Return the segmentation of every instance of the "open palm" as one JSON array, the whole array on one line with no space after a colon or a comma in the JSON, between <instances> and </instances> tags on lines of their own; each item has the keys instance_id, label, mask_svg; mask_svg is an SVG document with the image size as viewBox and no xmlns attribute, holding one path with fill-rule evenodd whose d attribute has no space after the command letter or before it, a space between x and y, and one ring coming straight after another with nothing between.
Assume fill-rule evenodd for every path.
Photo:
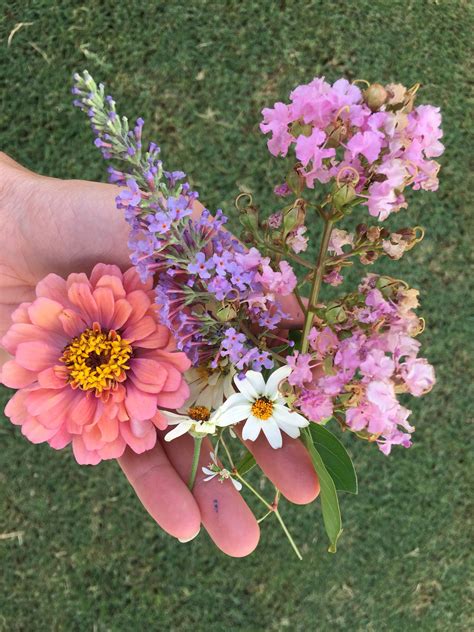
<instances>
[{"instance_id":1,"label":"open palm","mask_svg":"<svg viewBox=\"0 0 474 632\"><path fill-rule=\"evenodd\" d=\"M85 181L63 180L39 176L23 168L4 154L0 154L0 338L10 326L10 314L21 302L33 300L35 284L51 271L64 276L74 272L89 272L97 262L114 263L124 269L130 266L126 244L128 227L115 206L116 186ZM199 474L191 494L186 485L192 458L192 439L187 435L167 444L161 437L154 449L138 456L129 449L119 461L126 476L148 512L165 531L182 540L189 540L197 534L202 523L218 547L229 555L242 556L251 552L258 543L259 535L258 523L245 502L229 480L221 483L215 478L205 484ZM246 444L255 456L260 466L288 500L300 504L311 502L318 493L319 485L308 455L300 442L285 437L283 448L274 451L263 438ZM202 465L208 464L210 445L204 442L201 454ZM298 320L298 307L290 302L286 307Z\"/></svg>"}]
</instances>

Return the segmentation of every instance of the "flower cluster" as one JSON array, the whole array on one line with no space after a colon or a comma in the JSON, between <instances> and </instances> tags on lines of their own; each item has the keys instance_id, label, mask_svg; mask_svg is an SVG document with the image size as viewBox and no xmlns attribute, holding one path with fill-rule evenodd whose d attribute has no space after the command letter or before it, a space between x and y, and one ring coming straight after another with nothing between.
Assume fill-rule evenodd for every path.
<instances>
[{"instance_id":1,"label":"flower cluster","mask_svg":"<svg viewBox=\"0 0 474 632\"><path fill-rule=\"evenodd\" d=\"M73 91L76 96L75 104L88 114L96 139L95 145L101 148L104 158L129 163L134 167L126 172L110 167L111 180L127 187L117 195L117 207L122 210L130 226L129 247L131 251L131 260L144 281L153 276L156 281L156 300L162 322L171 330L179 348L191 358L193 365L215 369L220 366L227 372L233 367L240 371L250 368L257 370L273 367L270 348L278 325L285 316L278 299L292 292L297 280L290 265L284 260L274 270L270 258L264 258L255 248L248 251L222 227L228 221L220 209L212 216L206 208L196 213L195 204L198 196L184 180L185 174L181 172L165 172L158 158L159 148L152 142L146 154L142 155L141 137L143 121L139 119L133 131L129 130L127 119L116 116L114 99L104 96L103 85L97 86L89 74L76 75ZM257 327L262 331L259 344L252 343L250 331L245 334L240 331L242 319L248 321L248 328Z\"/></svg>"},{"instance_id":2,"label":"flower cluster","mask_svg":"<svg viewBox=\"0 0 474 632\"><path fill-rule=\"evenodd\" d=\"M264 108L261 132L272 134L267 146L274 156L285 156L293 148L307 187L313 188L316 180L323 184L335 180L337 193L336 204L344 205L353 201L365 204L371 215L383 221L391 214L407 206L403 191L407 186L433 191L437 189L439 164L433 159L441 155L444 149L440 141L442 134L440 109L429 105L414 106L414 99L418 86L408 90L399 84L392 84L384 87L379 84L372 84L364 91L342 78L331 85L322 78L316 78L308 84L299 86L290 94L291 104L276 103L273 108ZM278 189L279 195L286 191Z\"/></svg>"},{"instance_id":3,"label":"flower cluster","mask_svg":"<svg viewBox=\"0 0 474 632\"><path fill-rule=\"evenodd\" d=\"M383 452L388 455L393 444L411 445L410 434L414 429L407 421L411 411L398 403L397 394L408 393L418 397L430 391L435 381L433 367L423 358L417 358L420 344L414 337L423 329L423 324L413 310L418 306L417 291L387 277L368 275L362 282L357 293L328 307L321 316L325 319L318 328L313 327L309 335L310 351L303 354L296 354L288 359L293 370L288 380L295 388L295 404L311 421L323 423L333 416L342 420L343 425L361 436L377 442Z\"/></svg>"}]
</instances>

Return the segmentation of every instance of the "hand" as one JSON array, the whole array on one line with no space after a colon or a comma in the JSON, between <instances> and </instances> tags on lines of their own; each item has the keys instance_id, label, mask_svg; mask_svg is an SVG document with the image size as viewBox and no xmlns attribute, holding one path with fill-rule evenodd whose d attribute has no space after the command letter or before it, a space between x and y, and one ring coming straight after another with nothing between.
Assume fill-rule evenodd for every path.
<instances>
[{"instance_id":1,"label":"hand","mask_svg":"<svg viewBox=\"0 0 474 632\"><path fill-rule=\"evenodd\" d=\"M65 276L73 272L89 272L97 262L114 263L125 269L130 266L127 248L128 226L115 206L116 186L83 181L61 180L37 175L22 167L4 154L0 154L0 338L9 327L11 313L21 302L33 300L35 284L50 271ZM249 554L257 545L259 537L259 525L242 497L228 480L221 484L216 478L203 483L200 467L209 463L210 442L203 440L200 465L195 485L191 494L186 484L191 466L193 443L191 437L186 436L167 443L160 432L159 440L153 450L140 455L128 450L118 462L146 509L161 527L174 537L187 541L196 536L202 523L218 547L227 554L238 557ZM273 450L261 436L256 442L245 442L264 472L288 500L298 504L310 503L319 493L319 484L308 454L300 441L285 437L282 449ZM294 322L301 321L302 315L295 300L289 300L285 307L295 318ZM196 204L196 215L203 208ZM8 358L3 350L3 361Z\"/></svg>"}]
</instances>

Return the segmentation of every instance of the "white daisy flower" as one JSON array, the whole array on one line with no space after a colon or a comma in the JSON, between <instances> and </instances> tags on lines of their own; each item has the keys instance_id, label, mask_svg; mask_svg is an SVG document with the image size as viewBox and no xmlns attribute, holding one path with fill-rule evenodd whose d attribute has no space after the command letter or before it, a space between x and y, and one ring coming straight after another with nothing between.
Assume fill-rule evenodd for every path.
<instances>
[{"instance_id":1,"label":"white daisy flower","mask_svg":"<svg viewBox=\"0 0 474 632\"><path fill-rule=\"evenodd\" d=\"M225 426L231 424L220 418L220 411L211 412L210 409L204 406L193 406L185 410L181 410L176 413L168 411L161 411L163 415L167 418L169 424L177 426L165 435L165 440L170 441L189 432L193 437L201 438L209 434L215 434L217 426Z\"/></svg>"},{"instance_id":2,"label":"white daisy flower","mask_svg":"<svg viewBox=\"0 0 474 632\"><path fill-rule=\"evenodd\" d=\"M207 475L203 480L206 482L211 480L215 477L218 476L221 483L226 479L230 479L236 490L239 491L242 489L242 484L238 481L233 478L230 471L225 468L222 468L218 463L214 452L210 452L211 462L207 467L202 467L202 472Z\"/></svg>"},{"instance_id":3,"label":"white daisy flower","mask_svg":"<svg viewBox=\"0 0 474 632\"><path fill-rule=\"evenodd\" d=\"M190 396L186 404L188 407L193 406L204 406L212 410L218 409L224 402L229 397L235 392L232 382L236 372L234 366L229 366L224 369L220 368L213 370L202 367L189 369L185 374L185 378L190 388Z\"/></svg>"},{"instance_id":4,"label":"white daisy flower","mask_svg":"<svg viewBox=\"0 0 474 632\"><path fill-rule=\"evenodd\" d=\"M309 422L300 414L289 410L279 389L280 384L288 377L292 369L288 366L284 366L273 372L266 383L261 373L253 371L247 371L244 380L239 380L237 376L234 381L237 388L240 392L230 396L218 412L227 425L246 420L242 433L242 439L255 441L262 430L272 448L279 448L283 445L281 431L296 439L300 434L300 428L307 426Z\"/></svg>"}]
</instances>

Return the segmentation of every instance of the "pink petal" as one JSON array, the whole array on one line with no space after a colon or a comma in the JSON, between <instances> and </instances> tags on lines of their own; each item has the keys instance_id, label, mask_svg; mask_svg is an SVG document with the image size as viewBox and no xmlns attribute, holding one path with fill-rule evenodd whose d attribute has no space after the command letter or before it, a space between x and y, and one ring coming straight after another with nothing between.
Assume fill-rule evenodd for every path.
<instances>
[{"instance_id":1,"label":"pink petal","mask_svg":"<svg viewBox=\"0 0 474 632\"><path fill-rule=\"evenodd\" d=\"M42 342L34 342L24 342L18 345L15 359L21 366L32 371L41 371L57 363L59 358L57 349L49 345Z\"/></svg>"},{"instance_id":2,"label":"pink petal","mask_svg":"<svg viewBox=\"0 0 474 632\"><path fill-rule=\"evenodd\" d=\"M3 366L0 373L0 383L2 383L8 387L17 389L26 387L36 380L36 372L30 371L20 366L13 360L6 362Z\"/></svg>"},{"instance_id":3,"label":"pink petal","mask_svg":"<svg viewBox=\"0 0 474 632\"><path fill-rule=\"evenodd\" d=\"M9 329L1 341L2 345L13 355L16 353L17 347L20 343L27 343L37 341L53 346L58 350L59 356L64 346L65 338L62 336L29 323L15 323Z\"/></svg>"},{"instance_id":4,"label":"pink petal","mask_svg":"<svg viewBox=\"0 0 474 632\"><path fill-rule=\"evenodd\" d=\"M99 323L108 330L112 321L115 309L115 301L113 293L110 288L100 287L93 291L93 295L98 308L99 314Z\"/></svg>"},{"instance_id":5,"label":"pink petal","mask_svg":"<svg viewBox=\"0 0 474 632\"><path fill-rule=\"evenodd\" d=\"M67 289L69 290L73 284L82 284L87 286L92 292L92 286L87 275L82 272L80 273L70 273L66 280Z\"/></svg>"},{"instance_id":6,"label":"pink petal","mask_svg":"<svg viewBox=\"0 0 474 632\"><path fill-rule=\"evenodd\" d=\"M28 416L26 405L26 399L29 394L29 391L19 391L13 395L8 402L5 408L4 412L5 416L9 417L11 422L16 425L20 425L25 422Z\"/></svg>"},{"instance_id":7,"label":"pink petal","mask_svg":"<svg viewBox=\"0 0 474 632\"><path fill-rule=\"evenodd\" d=\"M32 323L44 329L56 332L62 336L65 336L58 317L63 311L64 307L61 303L45 297L39 297L32 303L28 309L28 313Z\"/></svg>"},{"instance_id":8,"label":"pink petal","mask_svg":"<svg viewBox=\"0 0 474 632\"><path fill-rule=\"evenodd\" d=\"M96 284L96 289L100 287L105 287L109 288L112 292L115 299L125 298L126 294L125 290L123 286L121 278L111 275L105 275L98 280Z\"/></svg>"},{"instance_id":9,"label":"pink petal","mask_svg":"<svg viewBox=\"0 0 474 632\"><path fill-rule=\"evenodd\" d=\"M75 401L75 405L71 408L70 415L70 419L79 426L91 423L95 416L98 402L93 393L88 393L80 392L80 396Z\"/></svg>"},{"instance_id":10,"label":"pink petal","mask_svg":"<svg viewBox=\"0 0 474 632\"><path fill-rule=\"evenodd\" d=\"M145 316L146 312L151 308L152 302L145 292L142 290L136 290L126 295L126 299L132 307L132 311L127 326L140 320Z\"/></svg>"},{"instance_id":11,"label":"pink petal","mask_svg":"<svg viewBox=\"0 0 474 632\"><path fill-rule=\"evenodd\" d=\"M164 415L159 411L157 411L153 418L151 420L156 427L161 430L165 430L168 426L168 421Z\"/></svg>"},{"instance_id":12,"label":"pink petal","mask_svg":"<svg viewBox=\"0 0 474 632\"><path fill-rule=\"evenodd\" d=\"M130 363L130 370L137 379L142 382L148 384L156 385L158 389L156 392L160 391L167 380L167 367L151 359L141 358L133 358Z\"/></svg>"},{"instance_id":13,"label":"pink petal","mask_svg":"<svg viewBox=\"0 0 474 632\"><path fill-rule=\"evenodd\" d=\"M183 379L183 374L170 364L168 363L163 363L163 365L166 369L168 374L167 379L164 385L162 390L166 392L173 392L177 390L180 386Z\"/></svg>"},{"instance_id":14,"label":"pink petal","mask_svg":"<svg viewBox=\"0 0 474 632\"><path fill-rule=\"evenodd\" d=\"M148 393L141 391L131 382L127 386L127 396L125 401L125 405L129 416L140 420L151 419L156 412L157 404L157 395Z\"/></svg>"},{"instance_id":15,"label":"pink petal","mask_svg":"<svg viewBox=\"0 0 474 632\"><path fill-rule=\"evenodd\" d=\"M91 325L99 320L99 310L90 288L86 283L73 283L68 290L68 296L71 302L72 303L81 310L82 314L88 325Z\"/></svg>"},{"instance_id":16,"label":"pink petal","mask_svg":"<svg viewBox=\"0 0 474 632\"><path fill-rule=\"evenodd\" d=\"M132 267L125 272L123 276L123 280L124 286L127 292L131 292L138 289L145 290L151 290L153 286L153 278L149 278L144 284L140 279L136 269Z\"/></svg>"},{"instance_id":17,"label":"pink petal","mask_svg":"<svg viewBox=\"0 0 474 632\"><path fill-rule=\"evenodd\" d=\"M183 380L182 384L178 390L172 393L162 392L158 394L157 399L157 405L164 408L168 408L172 410L179 408L185 403L189 396L189 388L187 384Z\"/></svg>"},{"instance_id":18,"label":"pink petal","mask_svg":"<svg viewBox=\"0 0 474 632\"><path fill-rule=\"evenodd\" d=\"M140 340L139 347L152 349L163 348L169 344L171 339L171 334L169 330L165 327L158 325L155 330L148 336Z\"/></svg>"},{"instance_id":19,"label":"pink petal","mask_svg":"<svg viewBox=\"0 0 474 632\"><path fill-rule=\"evenodd\" d=\"M69 301L67 295L67 284L64 279L56 274L53 273L48 275L37 284L36 289L36 293L37 297L46 297L60 303L64 306L69 306Z\"/></svg>"},{"instance_id":20,"label":"pink petal","mask_svg":"<svg viewBox=\"0 0 474 632\"><path fill-rule=\"evenodd\" d=\"M148 336L155 331L156 327L156 321L150 316L145 316L142 320L127 327L123 332L123 338L131 342L138 341Z\"/></svg>"},{"instance_id":21,"label":"pink petal","mask_svg":"<svg viewBox=\"0 0 474 632\"><path fill-rule=\"evenodd\" d=\"M85 446L81 436L74 436L72 440L73 449L73 453L75 457L77 462L82 465L97 465L101 460L100 455L95 451L91 451L87 450Z\"/></svg>"},{"instance_id":22,"label":"pink petal","mask_svg":"<svg viewBox=\"0 0 474 632\"><path fill-rule=\"evenodd\" d=\"M70 309L65 309L59 317L64 331L68 337L73 338L80 335L87 327L86 321L79 315L77 311Z\"/></svg>"},{"instance_id":23,"label":"pink petal","mask_svg":"<svg viewBox=\"0 0 474 632\"><path fill-rule=\"evenodd\" d=\"M58 404L60 404L64 401L65 405L69 405L72 400L71 389L64 389L60 391L49 389L38 389L40 390L30 391L26 399L26 405L28 412L32 415L37 415L50 410Z\"/></svg>"},{"instance_id":24,"label":"pink petal","mask_svg":"<svg viewBox=\"0 0 474 632\"><path fill-rule=\"evenodd\" d=\"M27 438L33 443L38 444L47 441L56 433L56 429L46 428L39 423L34 417L29 417L22 426L21 430L23 435Z\"/></svg>"},{"instance_id":25,"label":"pink petal","mask_svg":"<svg viewBox=\"0 0 474 632\"><path fill-rule=\"evenodd\" d=\"M71 442L72 438L71 436L64 426L59 429L59 430L48 442L50 446L54 449L59 450L65 447Z\"/></svg>"},{"instance_id":26,"label":"pink petal","mask_svg":"<svg viewBox=\"0 0 474 632\"><path fill-rule=\"evenodd\" d=\"M65 372L61 375L61 371L56 367L51 367L42 371L38 375L38 381L40 385L44 388L56 389L65 388L67 384L67 380ZM63 368L59 367L59 369Z\"/></svg>"},{"instance_id":27,"label":"pink petal","mask_svg":"<svg viewBox=\"0 0 474 632\"><path fill-rule=\"evenodd\" d=\"M89 451L94 451L98 450L103 447L106 443L103 439L99 427L96 425L94 425L88 429L84 429L81 434L84 444L85 448Z\"/></svg>"},{"instance_id":28,"label":"pink petal","mask_svg":"<svg viewBox=\"0 0 474 632\"><path fill-rule=\"evenodd\" d=\"M151 449L155 446L157 438L156 430L154 426L151 422L148 422L148 426L144 434L140 437L136 437L131 428L129 422L125 422L120 425L120 430L121 434L128 446L130 446L135 453L140 454Z\"/></svg>"},{"instance_id":29,"label":"pink petal","mask_svg":"<svg viewBox=\"0 0 474 632\"><path fill-rule=\"evenodd\" d=\"M95 265L91 273L90 278L90 282L94 288L102 276L106 276L105 275L118 277L121 281L122 277L122 273L119 267L112 264L108 264L100 263Z\"/></svg>"},{"instance_id":30,"label":"pink petal","mask_svg":"<svg viewBox=\"0 0 474 632\"><path fill-rule=\"evenodd\" d=\"M114 314L111 321L111 328L117 330L121 328L129 318L132 311L132 307L131 306L126 299L120 299L116 301Z\"/></svg>"},{"instance_id":31,"label":"pink petal","mask_svg":"<svg viewBox=\"0 0 474 632\"><path fill-rule=\"evenodd\" d=\"M116 417L112 418L102 417L98 424L98 427L100 431L102 440L107 443L114 441L119 435L119 423Z\"/></svg>"},{"instance_id":32,"label":"pink petal","mask_svg":"<svg viewBox=\"0 0 474 632\"><path fill-rule=\"evenodd\" d=\"M12 322L17 323L29 323L30 319L28 313L28 308L31 304L31 302L23 302L12 312L11 317Z\"/></svg>"},{"instance_id":33,"label":"pink petal","mask_svg":"<svg viewBox=\"0 0 474 632\"><path fill-rule=\"evenodd\" d=\"M112 442L108 443L102 448L97 451L102 459L117 459L122 456L124 452L126 447L126 443L124 439L119 435L116 440Z\"/></svg>"}]
</instances>

